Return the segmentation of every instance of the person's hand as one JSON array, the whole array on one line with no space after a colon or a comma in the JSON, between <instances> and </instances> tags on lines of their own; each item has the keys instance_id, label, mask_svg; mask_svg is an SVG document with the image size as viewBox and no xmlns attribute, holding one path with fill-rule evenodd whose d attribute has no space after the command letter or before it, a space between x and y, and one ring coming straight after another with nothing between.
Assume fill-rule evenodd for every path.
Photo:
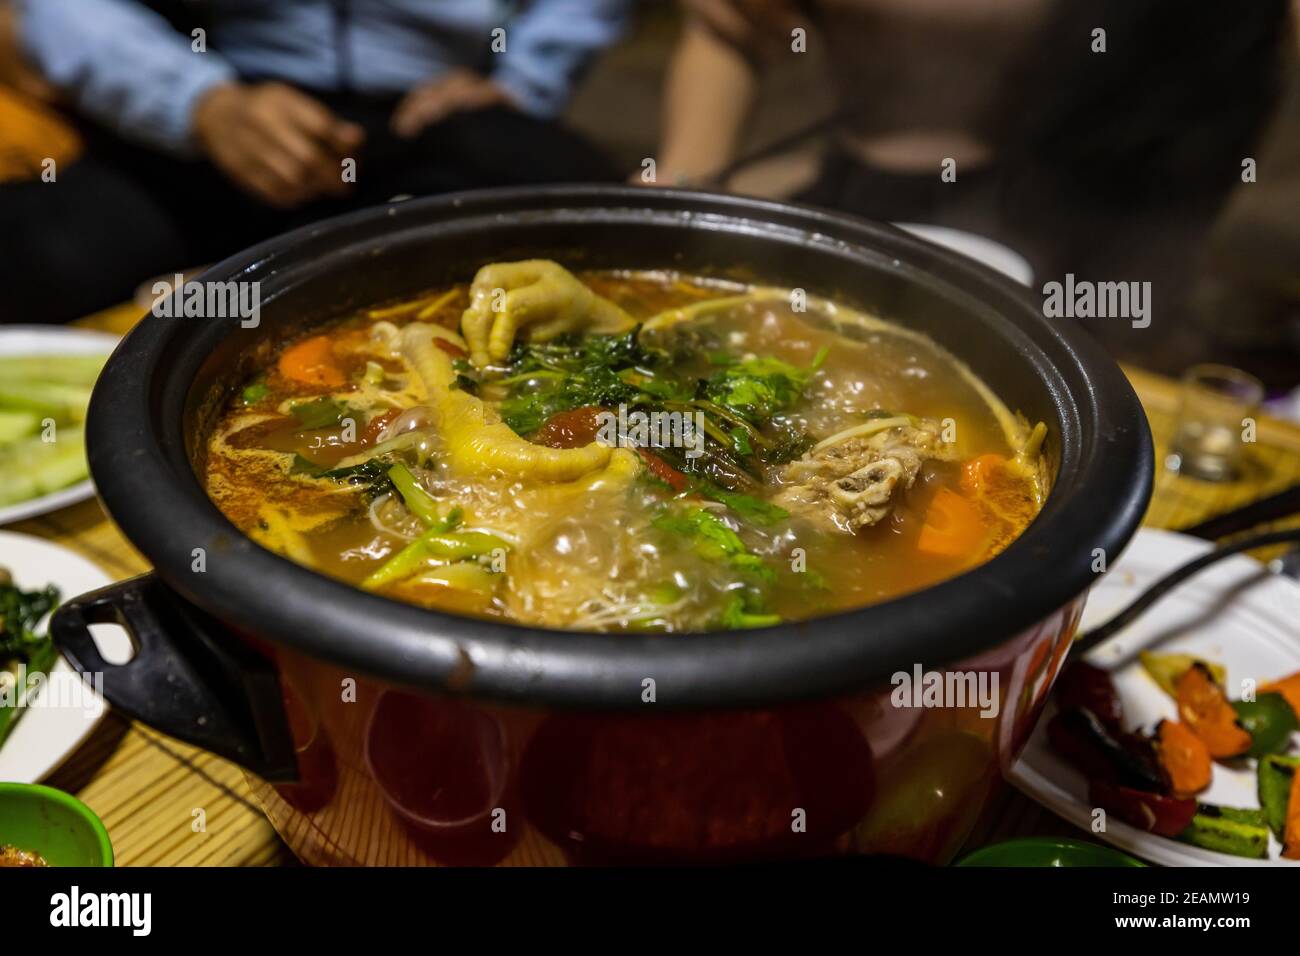
<instances>
[{"instance_id":1,"label":"person's hand","mask_svg":"<svg viewBox=\"0 0 1300 956\"><path fill-rule=\"evenodd\" d=\"M416 88L407 93L397 106L391 119L391 128L397 135L408 139L416 136L424 129L445 119L453 113L478 110L499 105L513 107L517 105L509 93L491 79L469 70L453 69L437 79Z\"/></svg>"},{"instance_id":2,"label":"person's hand","mask_svg":"<svg viewBox=\"0 0 1300 956\"><path fill-rule=\"evenodd\" d=\"M216 87L202 97L194 112L194 132L203 151L214 165L244 190L270 205L289 208L326 195L342 195L350 186L342 178L342 160L354 154L365 138L361 127L341 120L316 99L282 83L255 84L232 84Z\"/></svg>"},{"instance_id":3,"label":"person's hand","mask_svg":"<svg viewBox=\"0 0 1300 956\"><path fill-rule=\"evenodd\" d=\"M790 32L794 27L803 25L796 0L685 0L685 6L689 14L704 24L717 35L736 47L766 53L785 48L790 41Z\"/></svg>"}]
</instances>

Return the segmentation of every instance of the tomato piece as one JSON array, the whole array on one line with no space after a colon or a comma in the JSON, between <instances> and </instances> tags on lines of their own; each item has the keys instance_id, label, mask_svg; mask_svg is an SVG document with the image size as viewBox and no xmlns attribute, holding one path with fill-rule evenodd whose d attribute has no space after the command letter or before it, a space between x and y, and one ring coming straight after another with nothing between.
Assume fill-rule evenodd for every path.
<instances>
[{"instance_id":1,"label":"tomato piece","mask_svg":"<svg viewBox=\"0 0 1300 956\"><path fill-rule=\"evenodd\" d=\"M1138 790L1094 779L1089 784L1089 799L1093 803L1127 823L1145 831L1168 837L1177 836L1190 825L1197 811L1197 802L1194 798L1173 797L1149 791Z\"/></svg>"},{"instance_id":2,"label":"tomato piece","mask_svg":"<svg viewBox=\"0 0 1300 956\"><path fill-rule=\"evenodd\" d=\"M391 409L374 417L368 422L359 439L359 443L365 446L371 446L377 443L379 434L394 420L402 413L402 409Z\"/></svg>"},{"instance_id":3,"label":"tomato piece","mask_svg":"<svg viewBox=\"0 0 1300 956\"><path fill-rule=\"evenodd\" d=\"M683 473L674 468L657 455L643 447L635 449L647 466L647 471L656 478L668 484L674 491L679 493L687 490L690 486L690 479Z\"/></svg>"},{"instance_id":4,"label":"tomato piece","mask_svg":"<svg viewBox=\"0 0 1300 956\"><path fill-rule=\"evenodd\" d=\"M534 442L551 448L566 449L585 447L596 440L600 425L600 417L606 410L599 406L585 406L578 408L556 413L549 417L531 438Z\"/></svg>"}]
</instances>

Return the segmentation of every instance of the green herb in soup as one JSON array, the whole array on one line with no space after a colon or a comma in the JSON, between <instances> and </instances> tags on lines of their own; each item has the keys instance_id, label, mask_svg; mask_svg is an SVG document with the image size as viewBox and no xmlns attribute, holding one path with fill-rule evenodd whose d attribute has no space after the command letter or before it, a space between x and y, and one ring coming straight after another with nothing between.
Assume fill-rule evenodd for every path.
<instances>
[{"instance_id":1,"label":"green herb in soup","mask_svg":"<svg viewBox=\"0 0 1300 956\"><path fill-rule=\"evenodd\" d=\"M660 273L570 273L554 262L538 261L485 265L470 283L353 316L287 345L235 391L209 442L205 470L209 494L235 524L266 547L362 588L420 605L550 628L687 632L762 627L870 604L927 586L986 560L1013 540L1035 516L1046 488L1039 453L1045 430L1016 418L965 367L919 334L817 298L794 312L788 292Z\"/></svg>"}]
</instances>

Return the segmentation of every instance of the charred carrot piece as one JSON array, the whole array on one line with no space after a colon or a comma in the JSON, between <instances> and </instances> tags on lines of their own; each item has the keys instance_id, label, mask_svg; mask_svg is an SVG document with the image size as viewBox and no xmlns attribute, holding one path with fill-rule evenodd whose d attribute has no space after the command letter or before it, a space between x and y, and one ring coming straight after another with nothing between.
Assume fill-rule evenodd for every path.
<instances>
[{"instance_id":1,"label":"charred carrot piece","mask_svg":"<svg viewBox=\"0 0 1300 956\"><path fill-rule=\"evenodd\" d=\"M1212 759L1206 743L1183 723L1163 719L1157 729L1157 750L1161 764L1169 775L1172 792L1177 796L1192 796L1208 787L1212 778Z\"/></svg>"},{"instance_id":2,"label":"charred carrot piece","mask_svg":"<svg viewBox=\"0 0 1300 956\"><path fill-rule=\"evenodd\" d=\"M1202 662L1196 662L1177 679L1175 686L1177 704L1181 719L1205 744L1211 756L1216 759L1228 758L1244 754L1252 746L1252 738L1241 724L1235 711L1207 667Z\"/></svg>"},{"instance_id":3,"label":"charred carrot piece","mask_svg":"<svg viewBox=\"0 0 1300 956\"><path fill-rule=\"evenodd\" d=\"M345 385L348 380L333 353L332 340L327 336L321 335L309 338L297 343L282 353L278 363L278 372L287 379L315 386L335 388Z\"/></svg>"},{"instance_id":4,"label":"charred carrot piece","mask_svg":"<svg viewBox=\"0 0 1300 956\"><path fill-rule=\"evenodd\" d=\"M924 523L917 539L917 550L924 554L945 558L975 557L986 541L988 530L977 506L950 488L940 488L927 510Z\"/></svg>"},{"instance_id":5,"label":"charred carrot piece","mask_svg":"<svg viewBox=\"0 0 1300 956\"><path fill-rule=\"evenodd\" d=\"M987 453L969 460L962 465L962 472L960 480L960 487L965 494L973 496L989 481L990 477L1006 465L1007 460L1004 456L994 453Z\"/></svg>"}]
</instances>

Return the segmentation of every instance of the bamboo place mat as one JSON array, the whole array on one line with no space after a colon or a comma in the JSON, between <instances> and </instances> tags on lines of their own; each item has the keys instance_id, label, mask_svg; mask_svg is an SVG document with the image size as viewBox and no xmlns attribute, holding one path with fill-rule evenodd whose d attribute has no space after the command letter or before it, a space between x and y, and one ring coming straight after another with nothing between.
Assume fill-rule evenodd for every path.
<instances>
[{"instance_id":1,"label":"bamboo place mat","mask_svg":"<svg viewBox=\"0 0 1300 956\"><path fill-rule=\"evenodd\" d=\"M47 782L76 794L103 819L111 836L118 865L292 865L295 860L256 805L241 770L224 760L112 714ZM1261 418L1250 469L1243 481L1211 484L1173 475L1162 468L1176 408L1178 388L1174 381L1135 369L1126 369L1146 408L1155 438L1158 470L1155 493L1144 523L1159 528L1183 527L1300 482L1300 427ZM95 500L17 524L11 529L49 539L85 556L119 580L143 572L149 566L116 529ZM962 851L1021 835L1086 835L1005 786ZM122 333L140 313L128 306L90 317L83 325Z\"/></svg>"}]
</instances>

